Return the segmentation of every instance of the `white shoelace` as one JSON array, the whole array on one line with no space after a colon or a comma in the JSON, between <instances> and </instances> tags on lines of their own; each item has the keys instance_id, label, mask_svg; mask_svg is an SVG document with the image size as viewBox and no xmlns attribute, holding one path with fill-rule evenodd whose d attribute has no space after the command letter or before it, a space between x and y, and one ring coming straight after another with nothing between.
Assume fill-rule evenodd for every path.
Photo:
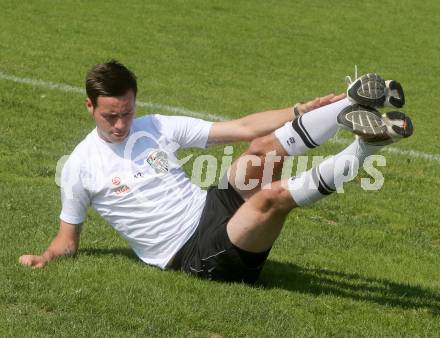
<instances>
[{"instance_id":1,"label":"white shoelace","mask_svg":"<svg viewBox=\"0 0 440 338\"><path fill-rule=\"evenodd\" d=\"M350 75L348 75L345 77L345 81L348 87L349 86L354 82L353 81ZM358 77L358 69L356 63L354 67L355 70L354 75L354 76L355 81Z\"/></svg>"}]
</instances>

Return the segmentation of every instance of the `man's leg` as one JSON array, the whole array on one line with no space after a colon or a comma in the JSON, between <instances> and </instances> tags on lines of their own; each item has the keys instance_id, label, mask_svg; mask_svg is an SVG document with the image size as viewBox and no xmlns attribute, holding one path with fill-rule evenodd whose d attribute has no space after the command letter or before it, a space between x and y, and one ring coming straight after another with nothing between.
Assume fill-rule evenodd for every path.
<instances>
[{"instance_id":1,"label":"man's leg","mask_svg":"<svg viewBox=\"0 0 440 338\"><path fill-rule=\"evenodd\" d=\"M272 184L270 189L264 189L257 192L243 204L229 221L227 225L227 231L229 239L234 245L242 250L255 253L264 252L271 248L280 233L287 215L291 210L297 206L289 191L285 187L280 180Z\"/></svg>"},{"instance_id":2,"label":"man's leg","mask_svg":"<svg viewBox=\"0 0 440 338\"><path fill-rule=\"evenodd\" d=\"M403 106L405 102L403 90L400 84L394 80L386 81L377 74L371 73L360 77L350 84L347 90L347 98L329 105L311 111L297 119L287 123L270 135L254 140L248 149L231 167L227 178L236 191L247 201L253 194L261 189L261 185L265 183L262 178L271 171L273 164L273 177L267 177L269 182L275 181L280 177L284 156L289 155L299 155L322 144L334 135L338 129L338 125L345 125L352 131L359 134L365 133L369 129L377 127L369 124L369 113L361 114L356 114L361 120L351 120L352 112L348 112L341 121L337 121L338 113L355 103L374 108L381 107L385 105L399 108ZM263 167L269 154L273 156L268 169ZM249 180L253 180L254 185L245 185Z\"/></svg>"},{"instance_id":3,"label":"man's leg","mask_svg":"<svg viewBox=\"0 0 440 338\"><path fill-rule=\"evenodd\" d=\"M356 139L351 145L338 154L327 159L318 165L296 177L291 177L288 181L276 181L268 188L264 187L246 201L230 220L227 226L228 235L232 243L241 249L252 252L262 252L269 249L279 235L287 215L293 208L310 204L332 193L346 181L352 179L367 156L374 154L379 150L380 146L367 145L361 139Z\"/></svg>"},{"instance_id":4,"label":"man's leg","mask_svg":"<svg viewBox=\"0 0 440 338\"><path fill-rule=\"evenodd\" d=\"M228 178L229 182L240 195L246 200L262 188L261 187L263 176L267 176L268 171L271 174L268 181L274 181L279 180L283 164L284 157L290 155L299 155L322 144L335 135L338 129L337 116L342 110L350 105L349 99L343 99L339 101L311 111L300 117L287 123L273 133L263 137L258 138L251 142L250 146L244 154L233 163L228 173ZM251 180L256 184L250 184ZM265 163L269 165L264 166Z\"/></svg>"},{"instance_id":5,"label":"man's leg","mask_svg":"<svg viewBox=\"0 0 440 338\"><path fill-rule=\"evenodd\" d=\"M331 194L341 187L343 183L354 178L367 157L374 154L387 144L398 141L399 139L411 136L413 129L411 120L402 113L398 112L391 112L380 118L373 114L368 116L368 126L376 124L371 118L376 118L376 122L383 122L385 129L381 129L382 125L378 123L374 133L359 137L340 153L325 160L318 165L296 177L292 177L286 182L277 181L268 189L263 188L252 196L237 211L227 224L227 232L232 244L245 251L257 253L267 251L273 244L280 232L287 214L294 208L308 205ZM366 110L357 115L362 117L370 111Z\"/></svg>"}]
</instances>

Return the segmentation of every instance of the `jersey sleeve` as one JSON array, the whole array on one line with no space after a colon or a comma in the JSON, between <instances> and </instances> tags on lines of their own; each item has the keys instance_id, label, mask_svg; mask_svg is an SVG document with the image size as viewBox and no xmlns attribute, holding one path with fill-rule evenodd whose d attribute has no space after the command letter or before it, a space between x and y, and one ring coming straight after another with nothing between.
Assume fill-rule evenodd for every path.
<instances>
[{"instance_id":1,"label":"jersey sleeve","mask_svg":"<svg viewBox=\"0 0 440 338\"><path fill-rule=\"evenodd\" d=\"M63 168L61 176L61 196L62 208L60 218L63 221L72 224L80 224L86 219L87 210L90 205L90 199L89 194L84 187L82 174L81 171L81 163L79 157L72 154L66 162Z\"/></svg>"},{"instance_id":2,"label":"jersey sleeve","mask_svg":"<svg viewBox=\"0 0 440 338\"><path fill-rule=\"evenodd\" d=\"M213 123L203 120L195 118L182 116L171 116L155 115L156 118L159 122L162 132L167 135L170 141L175 142L183 148L197 147L198 148L206 148L208 140L209 133Z\"/></svg>"}]
</instances>

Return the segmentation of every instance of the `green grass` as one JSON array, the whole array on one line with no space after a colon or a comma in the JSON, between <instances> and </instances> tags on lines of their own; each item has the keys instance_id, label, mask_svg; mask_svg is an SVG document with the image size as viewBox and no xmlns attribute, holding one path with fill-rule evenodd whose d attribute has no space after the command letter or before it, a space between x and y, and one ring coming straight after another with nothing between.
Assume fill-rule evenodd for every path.
<instances>
[{"instance_id":1,"label":"green grass","mask_svg":"<svg viewBox=\"0 0 440 338\"><path fill-rule=\"evenodd\" d=\"M80 250L76 258L56 261L40 271L18 266L17 259L21 254L41 252L57 231L60 200L54 177L57 160L72 150L94 125L83 107L82 95L0 80L0 316L0 336L141 336L246 337L337 336L440 336L440 228L438 162L388 154L384 188L378 192L363 192L357 181L348 185L346 194L331 197L309 208L292 212L256 287L213 282L148 267L137 260L120 237L92 211L85 226ZM401 149L440 154L438 126L440 101L435 90L440 74L438 20L440 5L437 1L367 1L362 3L339 1L130 1L126 4L114 1L0 1L0 72L17 76L82 86L85 72L95 63L114 57L131 67L139 77L139 99L232 117L285 105L331 92L344 91L343 77L358 63L361 72L376 71L388 78L398 77L406 89L408 103L405 110L412 115L416 128L415 136L396 146ZM313 153L325 155L339 151L342 146L328 144ZM220 157L223 151L219 146L209 152ZM235 147L235 155L245 148L243 144ZM140 115L152 110L139 110Z\"/></svg>"}]
</instances>

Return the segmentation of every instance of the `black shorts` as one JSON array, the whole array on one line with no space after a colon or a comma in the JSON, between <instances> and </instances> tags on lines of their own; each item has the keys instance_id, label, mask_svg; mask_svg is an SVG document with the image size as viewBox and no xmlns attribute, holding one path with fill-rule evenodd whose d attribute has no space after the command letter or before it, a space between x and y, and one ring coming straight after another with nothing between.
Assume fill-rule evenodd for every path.
<instances>
[{"instance_id":1,"label":"black shorts","mask_svg":"<svg viewBox=\"0 0 440 338\"><path fill-rule=\"evenodd\" d=\"M239 248L232 244L227 234L226 227L228 222L234 214L244 202L240 195L229 185L227 189L220 189L216 187L209 188L206 199L206 201L198 227L192 236L176 254L169 267L174 270L180 270L204 278L224 281L253 283L257 280L269 253L270 249L264 252L258 253L247 252Z\"/></svg>"}]
</instances>

